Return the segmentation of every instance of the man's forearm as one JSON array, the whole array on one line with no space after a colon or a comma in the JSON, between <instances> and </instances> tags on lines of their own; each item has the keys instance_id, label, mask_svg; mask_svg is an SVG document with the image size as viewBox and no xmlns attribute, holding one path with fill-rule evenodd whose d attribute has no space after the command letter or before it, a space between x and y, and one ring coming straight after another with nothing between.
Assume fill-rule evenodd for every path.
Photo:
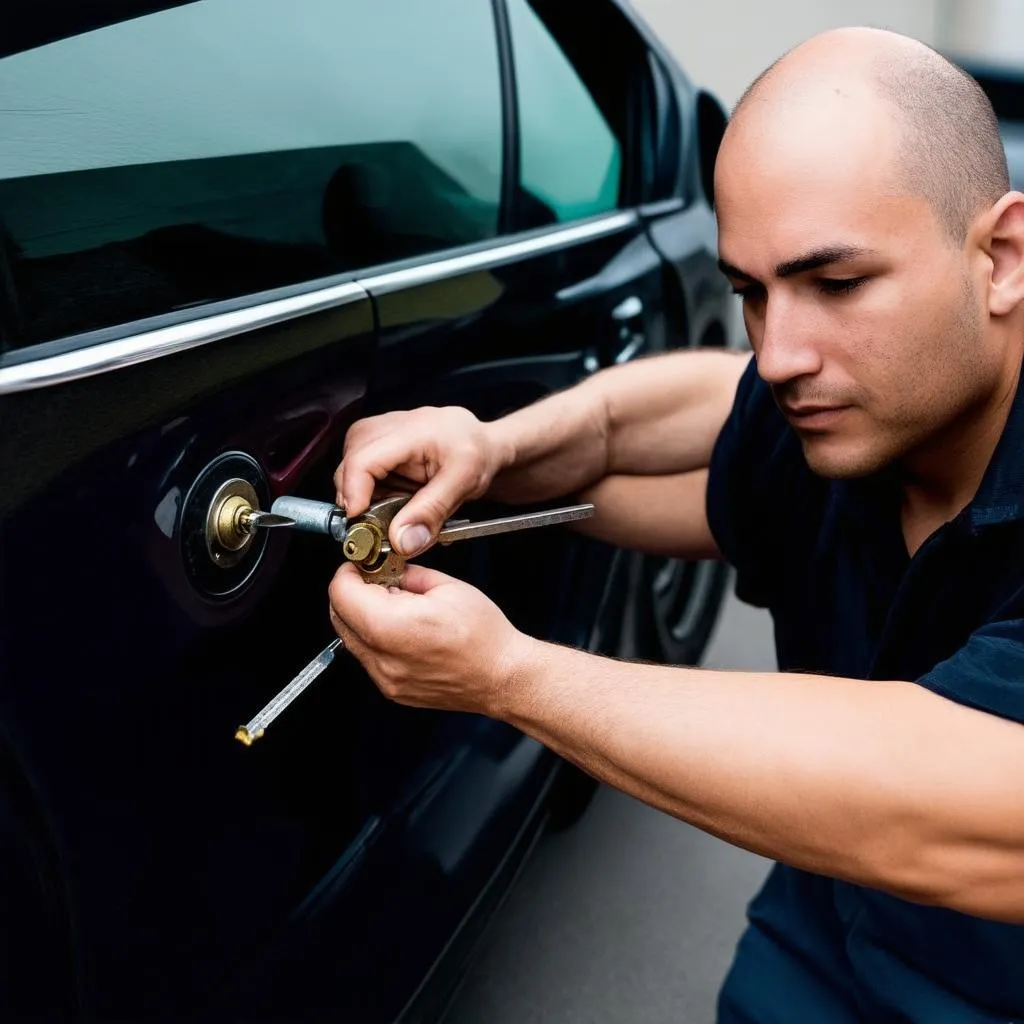
<instances>
[{"instance_id":1,"label":"man's forearm","mask_svg":"<svg viewBox=\"0 0 1024 1024\"><path fill-rule=\"evenodd\" d=\"M982 916L1024 923L1024 801L1019 780L1024 777L1024 740L1018 725L952 703L913 683L860 681L807 675L705 671L620 662L531 641L530 653L506 694L501 716L608 783L730 842L794 866Z\"/></svg>"},{"instance_id":2,"label":"man's forearm","mask_svg":"<svg viewBox=\"0 0 1024 1024\"><path fill-rule=\"evenodd\" d=\"M503 467L494 480L492 495L500 499L516 501L542 500L578 491L611 474L676 474L707 467L716 438L729 413L738 380L750 356L738 353L702 350L671 353L604 370L578 385L488 424L489 433L503 456Z\"/></svg>"}]
</instances>

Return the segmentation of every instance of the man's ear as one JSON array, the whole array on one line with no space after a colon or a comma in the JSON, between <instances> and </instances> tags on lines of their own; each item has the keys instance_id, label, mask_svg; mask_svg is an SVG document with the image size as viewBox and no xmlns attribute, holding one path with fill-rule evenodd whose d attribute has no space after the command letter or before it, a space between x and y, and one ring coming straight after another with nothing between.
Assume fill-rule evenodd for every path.
<instances>
[{"instance_id":1,"label":"man's ear","mask_svg":"<svg viewBox=\"0 0 1024 1024\"><path fill-rule=\"evenodd\" d=\"M990 258L992 267L988 287L988 310L994 316L1008 315L1024 301L1024 196L1021 192L1011 191L996 203L980 223L984 234L980 241L982 248Z\"/></svg>"}]
</instances>

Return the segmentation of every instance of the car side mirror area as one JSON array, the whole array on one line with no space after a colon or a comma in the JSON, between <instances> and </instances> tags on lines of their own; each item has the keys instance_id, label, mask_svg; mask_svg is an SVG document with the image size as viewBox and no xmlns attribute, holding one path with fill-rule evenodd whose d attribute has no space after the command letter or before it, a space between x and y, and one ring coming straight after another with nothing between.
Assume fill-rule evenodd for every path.
<instances>
[{"instance_id":1,"label":"car side mirror area","mask_svg":"<svg viewBox=\"0 0 1024 1024\"><path fill-rule=\"evenodd\" d=\"M728 122L728 116L720 102L711 93L702 90L697 94L696 109L697 141L699 155L699 169L701 186L708 204L714 209L714 173L717 156Z\"/></svg>"}]
</instances>

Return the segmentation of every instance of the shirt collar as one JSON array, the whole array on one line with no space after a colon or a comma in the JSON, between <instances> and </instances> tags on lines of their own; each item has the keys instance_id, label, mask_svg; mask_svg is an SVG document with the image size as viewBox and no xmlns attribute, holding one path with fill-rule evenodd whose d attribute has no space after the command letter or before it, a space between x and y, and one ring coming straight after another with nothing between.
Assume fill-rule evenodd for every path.
<instances>
[{"instance_id":1,"label":"shirt collar","mask_svg":"<svg viewBox=\"0 0 1024 1024\"><path fill-rule=\"evenodd\" d=\"M988 526L1024 519L1024 371L1022 371L1008 417L975 497L964 512L972 530ZM895 512L897 522L902 492L898 474L890 467L866 477L831 482L833 499L838 501L844 512L866 527L876 529L890 522Z\"/></svg>"},{"instance_id":2,"label":"shirt collar","mask_svg":"<svg viewBox=\"0 0 1024 1024\"><path fill-rule=\"evenodd\" d=\"M970 523L975 528L1024 519L1024 373L1021 373L1012 405L1004 428L975 497L970 504Z\"/></svg>"}]
</instances>

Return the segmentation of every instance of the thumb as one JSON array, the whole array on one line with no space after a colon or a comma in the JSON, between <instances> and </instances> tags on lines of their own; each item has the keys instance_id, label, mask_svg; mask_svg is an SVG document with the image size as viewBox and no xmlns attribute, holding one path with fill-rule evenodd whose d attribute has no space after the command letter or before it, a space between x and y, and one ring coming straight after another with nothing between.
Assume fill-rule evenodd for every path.
<instances>
[{"instance_id":1,"label":"thumb","mask_svg":"<svg viewBox=\"0 0 1024 1024\"><path fill-rule=\"evenodd\" d=\"M454 468L443 468L426 484L415 492L403 508L396 514L389 531L391 541L402 554L409 557L419 553L429 545L452 514L471 492L474 475L465 469Z\"/></svg>"}]
</instances>

